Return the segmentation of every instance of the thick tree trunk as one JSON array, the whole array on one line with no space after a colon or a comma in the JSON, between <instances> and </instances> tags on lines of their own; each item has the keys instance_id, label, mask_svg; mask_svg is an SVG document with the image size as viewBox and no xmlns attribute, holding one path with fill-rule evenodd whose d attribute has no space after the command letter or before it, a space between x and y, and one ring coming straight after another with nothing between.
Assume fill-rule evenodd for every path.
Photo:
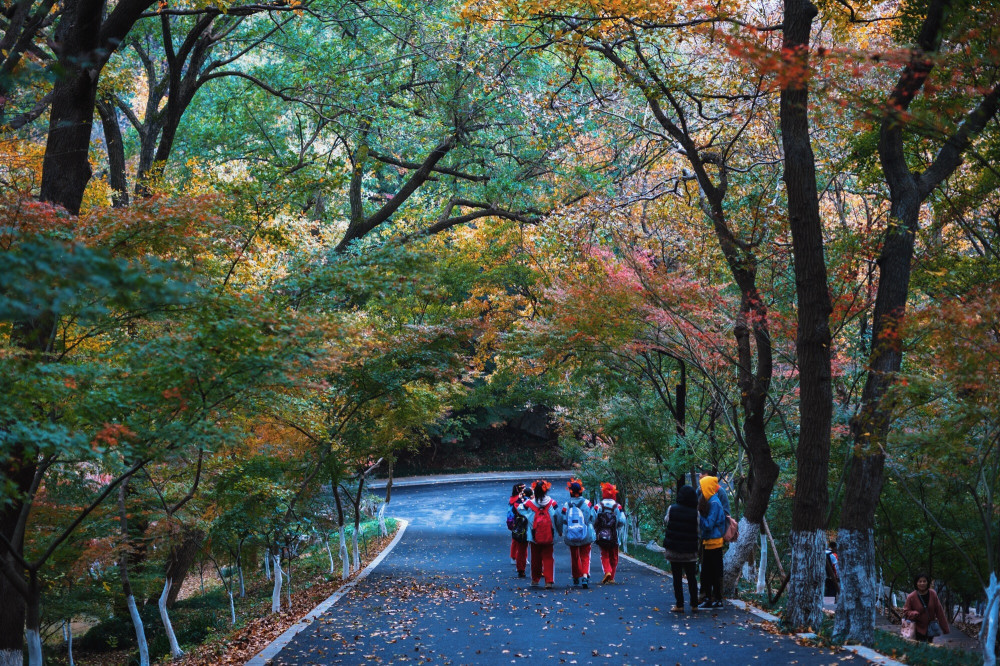
<instances>
[{"instance_id":1,"label":"thick tree trunk","mask_svg":"<svg viewBox=\"0 0 1000 666\"><path fill-rule=\"evenodd\" d=\"M167 636L172 659L178 659L183 656L183 652L179 646L169 616L167 604L172 585L172 580L166 577L163 590L158 601L158 606L161 619L163 625Z\"/></svg>"},{"instance_id":2,"label":"thick tree trunk","mask_svg":"<svg viewBox=\"0 0 1000 666\"><path fill-rule=\"evenodd\" d=\"M39 199L63 206L72 214L78 214L85 189L92 175L89 159L89 152L98 78L104 60L99 52L101 27L104 16L105 0L79 0L68 3L56 31L59 63L64 73L56 81L53 87L49 126L43 163Z\"/></svg>"},{"instance_id":3,"label":"thick tree trunk","mask_svg":"<svg viewBox=\"0 0 1000 666\"><path fill-rule=\"evenodd\" d=\"M807 66L811 25L818 9L808 0L785 0L783 46L788 79L781 87L780 120L785 161L783 176L787 190L789 223L791 229L798 304L796 347L800 382L800 430L796 453L797 471L792 520L792 562L785 622L793 628L818 628L820 624L824 575L825 530L828 507L828 473L832 412L832 397L829 317L832 309L828 288L814 160L809 130Z\"/></svg>"},{"instance_id":4,"label":"thick tree trunk","mask_svg":"<svg viewBox=\"0 0 1000 666\"><path fill-rule=\"evenodd\" d=\"M180 542L172 545L167 560L165 572L165 577L174 581L166 602L168 607L172 607L176 600L182 585L195 561L205 537L205 532L199 529L185 526L182 530Z\"/></svg>"},{"instance_id":5,"label":"thick tree trunk","mask_svg":"<svg viewBox=\"0 0 1000 666\"><path fill-rule=\"evenodd\" d=\"M724 558L724 566L723 589L725 594L730 596L735 594L739 578L745 565L752 563L758 540L761 535L761 523L752 523L744 515L739 522L739 538L731 544Z\"/></svg>"},{"instance_id":6,"label":"thick tree trunk","mask_svg":"<svg viewBox=\"0 0 1000 666\"><path fill-rule=\"evenodd\" d=\"M839 557L840 587L835 615L834 634L838 639L853 644L873 645L878 593L873 530L852 530L841 528L838 532L837 544Z\"/></svg>"}]
</instances>

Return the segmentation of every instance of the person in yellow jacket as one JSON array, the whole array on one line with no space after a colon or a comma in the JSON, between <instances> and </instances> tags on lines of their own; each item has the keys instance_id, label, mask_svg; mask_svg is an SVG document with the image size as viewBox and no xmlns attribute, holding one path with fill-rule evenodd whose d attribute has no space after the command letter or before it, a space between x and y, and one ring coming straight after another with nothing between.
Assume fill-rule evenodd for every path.
<instances>
[{"instance_id":1,"label":"person in yellow jacket","mask_svg":"<svg viewBox=\"0 0 1000 666\"><path fill-rule=\"evenodd\" d=\"M726 513L718 496L719 488L718 478L713 476L705 476L700 479L701 497L699 501L700 524L703 549L702 569L706 600L700 608L719 608L723 606L722 598L723 576L723 537L726 526Z\"/></svg>"}]
</instances>

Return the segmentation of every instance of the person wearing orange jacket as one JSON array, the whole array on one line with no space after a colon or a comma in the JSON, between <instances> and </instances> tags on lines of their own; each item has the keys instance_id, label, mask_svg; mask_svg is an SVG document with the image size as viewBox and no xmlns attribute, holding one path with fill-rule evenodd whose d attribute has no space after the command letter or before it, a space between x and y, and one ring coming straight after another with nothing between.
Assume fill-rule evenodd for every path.
<instances>
[{"instance_id":1,"label":"person wearing orange jacket","mask_svg":"<svg viewBox=\"0 0 1000 666\"><path fill-rule=\"evenodd\" d=\"M701 516L700 526L703 549L702 564L706 601L701 604L700 608L723 608L723 549L726 524L726 514L718 496L719 486L717 477L705 476L700 479L701 497L698 503L698 509Z\"/></svg>"}]
</instances>

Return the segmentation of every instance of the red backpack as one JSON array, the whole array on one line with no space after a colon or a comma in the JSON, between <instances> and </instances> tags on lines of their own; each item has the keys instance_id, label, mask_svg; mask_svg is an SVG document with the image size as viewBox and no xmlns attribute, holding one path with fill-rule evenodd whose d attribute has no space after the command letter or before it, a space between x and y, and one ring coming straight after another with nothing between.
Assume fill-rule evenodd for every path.
<instances>
[{"instance_id":1,"label":"red backpack","mask_svg":"<svg viewBox=\"0 0 1000 666\"><path fill-rule=\"evenodd\" d=\"M530 505L535 514L532 530L533 534L533 542L540 545L552 544L554 541L554 532L552 519L548 509L550 505L540 507L531 501Z\"/></svg>"}]
</instances>

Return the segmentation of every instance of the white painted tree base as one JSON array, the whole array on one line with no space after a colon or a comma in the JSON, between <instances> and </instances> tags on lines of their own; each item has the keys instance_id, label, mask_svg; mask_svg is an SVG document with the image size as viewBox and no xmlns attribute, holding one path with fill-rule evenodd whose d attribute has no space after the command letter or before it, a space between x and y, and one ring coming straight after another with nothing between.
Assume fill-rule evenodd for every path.
<instances>
[{"instance_id":1,"label":"white painted tree base","mask_svg":"<svg viewBox=\"0 0 1000 666\"><path fill-rule=\"evenodd\" d=\"M28 651L28 660L29 666L43 666L43 658L42 645L39 631L34 629L27 629L26 636Z\"/></svg>"},{"instance_id":2,"label":"white painted tree base","mask_svg":"<svg viewBox=\"0 0 1000 666\"><path fill-rule=\"evenodd\" d=\"M149 653L148 646L144 632L144 626L133 595L128 595L126 599L127 605L136 634L139 652L140 662L140 666L149 666Z\"/></svg>"},{"instance_id":3,"label":"white painted tree base","mask_svg":"<svg viewBox=\"0 0 1000 666\"><path fill-rule=\"evenodd\" d=\"M0 666L23 666L23 654L21 650L8 650L0 650Z\"/></svg>"},{"instance_id":4,"label":"white painted tree base","mask_svg":"<svg viewBox=\"0 0 1000 666\"><path fill-rule=\"evenodd\" d=\"M744 565L752 563L756 548L756 544L761 532L761 524L748 522L744 516L739 522L739 536L735 542L731 543L729 548L724 557L723 566L723 591L726 596L734 596L739 578L743 571Z\"/></svg>"},{"instance_id":5,"label":"white painted tree base","mask_svg":"<svg viewBox=\"0 0 1000 666\"><path fill-rule=\"evenodd\" d=\"M860 531L841 529L838 533L837 541L839 553L840 591L835 615L834 636L840 642L870 646L874 644L877 594L873 531Z\"/></svg>"},{"instance_id":6,"label":"white painted tree base","mask_svg":"<svg viewBox=\"0 0 1000 666\"><path fill-rule=\"evenodd\" d=\"M760 540L761 544L760 549L761 554L759 563L756 590L756 594L763 594L767 589L766 577L768 550L768 544L766 534L760 534Z\"/></svg>"},{"instance_id":7,"label":"white painted tree base","mask_svg":"<svg viewBox=\"0 0 1000 666\"><path fill-rule=\"evenodd\" d=\"M162 623L165 629L170 649L172 659L178 659L183 656L183 652L180 648L170 620L166 603L172 583L172 579L166 578L164 587L158 601L158 607Z\"/></svg>"},{"instance_id":8,"label":"white painted tree base","mask_svg":"<svg viewBox=\"0 0 1000 666\"><path fill-rule=\"evenodd\" d=\"M791 557L790 578L787 588L787 600L785 620L791 629L819 629L823 617L822 610L823 589L825 578L825 554L826 544L824 532L820 530L814 531L800 531L791 533Z\"/></svg>"},{"instance_id":9,"label":"white painted tree base","mask_svg":"<svg viewBox=\"0 0 1000 666\"><path fill-rule=\"evenodd\" d=\"M348 548L347 546L345 528L340 526L339 533L339 554L342 564L342 580L347 580L350 576L351 572L351 568Z\"/></svg>"},{"instance_id":10,"label":"white painted tree base","mask_svg":"<svg viewBox=\"0 0 1000 666\"><path fill-rule=\"evenodd\" d=\"M276 613L280 612L281 603L282 573L280 566L280 555L272 555L273 559L274 584L272 594L272 613Z\"/></svg>"}]
</instances>

